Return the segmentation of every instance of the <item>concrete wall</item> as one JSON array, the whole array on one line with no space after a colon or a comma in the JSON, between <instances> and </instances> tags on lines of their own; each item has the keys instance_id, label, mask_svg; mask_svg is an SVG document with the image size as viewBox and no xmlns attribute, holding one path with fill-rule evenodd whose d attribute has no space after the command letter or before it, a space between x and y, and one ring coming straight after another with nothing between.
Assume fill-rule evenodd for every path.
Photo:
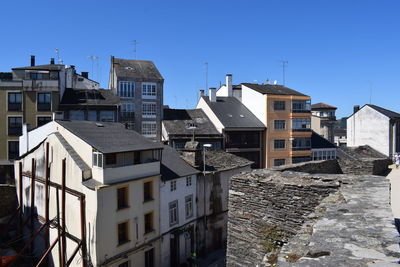
<instances>
[{"instance_id":1,"label":"concrete wall","mask_svg":"<svg viewBox=\"0 0 400 267\"><path fill-rule=\"evenodd\" d=\"M368 145L389 157L390 151L390 129L389 118L379 112L368 106L364 106L357 112L351 116L347 120L347 146L351 147L364 145Z\"/></svg>"}]
</instances>

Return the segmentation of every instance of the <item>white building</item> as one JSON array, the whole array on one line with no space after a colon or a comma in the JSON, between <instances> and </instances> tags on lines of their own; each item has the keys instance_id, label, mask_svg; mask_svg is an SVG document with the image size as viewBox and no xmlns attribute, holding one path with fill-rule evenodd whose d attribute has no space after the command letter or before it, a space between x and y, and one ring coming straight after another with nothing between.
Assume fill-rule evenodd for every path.
<instances>
[{"instance_id":1,"label":"white building","mask_svg":"<svg viewBox=\"0 0 400 267\"><path fill-rule=\"evenodd\" d=\"M347 120L347 146L351 147L364 145L368 145L374 149L387 156L391 156L396 152L400 152L400 114L375 105L367 104L359 109L356 105L354 112Z\"/></svg>"},{"instance_id":2,"label":"white building","mask_svg":"<svg viewBox=\"0 0 400 267\"><path fill-rule=\"evenodd\" d=\"M195 242L195 234L197 214L197 207L196 202L197 196L196 192L197 188L197 182L196 175L199 171L193 168L187 163L181 159L179 153L169 146L164 146L161 169L162 179L160 185L160 218L161 250L161 266L179 266L184 263L188 263L192 253L196 251Z\"/></svg>"},{"instance_id":3,"label":"white building","mask_svg":"<svg viewBox=\"0 0 400 267\"><path fill-rule=\"evenodd\" d=\"M21 138L20 142L27 142L24 147L29 149L15 164L15 173L19 173L21 163L23 176L15 175L19 201L22 205L24 219L34 214L34 231L51 220L52 228L45 227L41 233L44 238L35 238L33 252L41 259L46 248L54 242L61 243L61 251L65 253L65 262L69 262L72 266L92 266L155 266L159 266L160 247L159 242L159 212L160 162L163 145L149 141L134 131L125 129L124 125L117 123L98 123L86 121L52 121L46 125L46 129L39 128L28 133L28 136ZM59 266L62 258L58 249L52 249L48 258L50 265ZM65 229L67 233L58 239L58 229ZM48 191L48 201L45 200ZM35 166L33 172L31 166Z\"/></svg>"}]
</instances>

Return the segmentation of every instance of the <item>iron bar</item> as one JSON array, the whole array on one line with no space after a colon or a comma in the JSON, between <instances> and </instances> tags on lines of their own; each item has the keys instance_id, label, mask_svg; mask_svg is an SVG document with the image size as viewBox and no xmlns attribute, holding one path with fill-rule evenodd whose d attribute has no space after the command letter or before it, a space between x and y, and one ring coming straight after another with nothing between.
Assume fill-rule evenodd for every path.
<instances>
[{"instance_id":1,"label":"iron bar","mask_svg":"<svg viewBox=\"0 0 400 267\"><path fill-rule=\"evenodd\" d=\"M49 262L48 261L48 257L47 259L48 254L49 254L56 244L58 242L59 238L57 237L56 239L46 251L36 266L38 267L39 266L46 260L46 262ZM48 264L46 263L45 266L48 266Z\"/></svg>"}]
</instances>

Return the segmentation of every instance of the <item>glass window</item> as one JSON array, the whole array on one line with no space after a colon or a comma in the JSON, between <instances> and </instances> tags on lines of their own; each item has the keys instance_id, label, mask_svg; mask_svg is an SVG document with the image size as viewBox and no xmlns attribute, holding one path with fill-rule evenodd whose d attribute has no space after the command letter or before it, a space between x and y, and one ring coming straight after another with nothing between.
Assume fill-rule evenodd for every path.
<instances>
[{"instance_id":1,"label":"glass window","mask_svg":"<svg viewBox=\"0 0 400 267\"><path fill-rule=\"evenodd\" d=\"M146 214L145 215L145 233L148 233L153 231L154 230L153 227L153 213L151 212Z\"/></svg>"},{"instance_id":2,"label":"glass window","mask_svg":"<svg viewBox=\"0 0 400 267\"><path fill-rule=\"evenodd\" d=\"M274 110L285 110L285 101L274 101Z\"/></svg>"},{"instance_id":3,"label":"glass window","mask_svg":"<svg viewBox=\"0 0 400 267\"><path fill-rule=\"evenodd\" d=\"M190 196L186 196L185 199L185 212L186 218L188 218L192 217L193 213L193 198L191 194Z\"/></svg>"},{"instance_id":4,"label":"glass window","mask_svg":"<svg viewBox=\"0 0 400 267\"><path fill-rule=\"evenodd\" d=\"M148 181L150 182L145 182L143 188L144 186L144 201L148 201L153 200L153 185L152 181Z\"/></svg>"},{"instance_id":5,"label":"glass window","mask_svg":"<svg viewBox=\"0 0 400 267\"><path fill-rule=\"evenodd\" d=\"M142 134L149 137L155 137L157 133L157 127L156 122L142 122Z\"/></svg>"},{"instance_id":6,"label":"glass window","mask_svg":"<svg viewBox=\"0 0 400 267\"><path fill-rule=\"evenodd\" d=\"M8 158L9 160L13 160L19 157L19 141L8 141Z\"/></svg>"},{"instance_id":7,"label":"glass window","mask_svg":"<svg viewBox=\"0 0 400 267\"><path fill-rule=\"evenodd\" d=\"M126 261L118 265L118 267L130 267L130 261Z\"/></svg>"},{"instance_id":8,"label":"glass window","mask_svg":"<svg viewBox=\"0 0 400 267\"><path fill-rule=\"evenodd\" d=\"M120 245L130 241L129 238L129 227L128 222L125 222L118 224L118 245Z\"/></svg>"},{"instance_id":9,"label":"glass window","mask_svg":"<svg viewBox=\"0 0 400 267\"><path fill-rule=\"evenodd\" d=\"M11 136L18 136L22 135L22 117L8 117L8 135Z\"/></svg>"},{"instance_id":10,"label":"glass window","mask_svg":"<svg viewBox=\"0 0 400 267\"><path fill-rule=\"evenodd\" d=\"M274 140L274 148L276 149L280 149L285 148L285 140Z\"/></svg>"},{"instance_id":11,"label":"glass window","mask_svg":"<svg viewBox=\"0 0 400 267\"><path fill-rule=\"evenodd\" d=\"M84 120L84 111L80 110L70 110L69 113L69 119L72 120Z\"/></svg>"},{"instance_id":12,"label":"glass window","mask_svg":"<svg viewBox=\"0 0 400 267\"><path fill-rule=\"evenodd\" d=\"M280 129L278 130L282 129L285 129L285 120L274 120L274 129Z\"/></svg>"},{"instance_id":13,"label":"glass window","mask_svg":"<svg viewBox=\"0 0 400 267\"><path fill-rule=\"evenodd\" d=\"M174 225L178 223L178 201L174 201L174 202L169 203L169 216L170 226Z\"/></svg>"},{"instance_id":14,"label":"glass window","mask_svg":"<svg viewBox=\"0 0 400 267\"><path fill-rule=\"evenodd\" d=\"M8 111L21 111L22 109L22 93L8 93Z\"/></svg>"},{"instance_id":15,"label":"glass window","mask_svg":"<svg viewBox=\"0 0 400 267\"><path fill-rule=\"evenodd\" d=\"M186 186L191 186L192 184L192 180L190 176L186 178Z\"/></svg>"},{"instance_id":16,"label":"glass window","mask_svg":"<svg viewBox=\"0 0 400 267\"><path fill-rule=\"evenodd\" d=\"M88 111L88 120L91 121L97 121L97 111Z\"/></svg>"},{"instance_id":17,"label":"glass window","mask_svg":"<svg viewBox=\"0 0 400 267\"><path fill-rule=\"evenodd\" d=\"M51 109L51 93L37 93L37 110L40 111L50 111Z\"/></svg>"},{"instance_id":18,"label":"glass window","mask_svg":"<svg viewBox=\"0 0 400 267\"><path fill-rule=\"evenodd\" d=\"M278 166L285 165L285 159L274 159L274 166Z\"/></svg>"},{"instance_id":19,"label":"glass window","mask_svg":"<svg viewBox=\"0 0 400 267\"><path fill-rule=\"evenodd\" d=\"M145 252L145 267L154 267L154 250L153 248Z\"/></svg>"},{"instance_id":20,"label":"glass window","mask_svg":"<svg viewBox=\"0 0 400 267\"><path fill-rule=\"evenodd\" d=\"M93 153L93 166L101 167L102 169L103 165L103 154L101 153L96 150L94 150Z\"/></svg>"},{"instance_id":21,"label":"glass window","mask_svg":"<svg viewBox=\"0 0 400 267\"><path fill-rule=\"evenodd\" d=\"M307 131L311 129L311 119L309 118L301 118L299 119L293 119L292 121L292 125L293 131Z\"/></svg>"},{"instance_id":22,"label":"glass window","mask_svg":"<svg viewBox=\"0 0 400 267\"><path fill-rule=\"evenodd\" d=\"M127 207L128 207L128 187L117 188L117 209L123 209Z\"/></svg>"},{"instance_id":23,"label":"glass window","mask_svg":"<svg viewBox=\"0 0 400 267\"><path fill-rule=\"evenodd\" d=\"M293 100L292 103L292 112L296 113L306 112L306 113L311 111L311 101L309 100Z\"/></svg>"},{"instance_id":24,"label":"glass window","mask_svg":"<svg viewBox=\"0 0 400 267\"><path fill-rule=\"evenodd\" d=\"M156 116L156 103L143 103L142 106L142 116L145 118L155 118Z\"/></svg>"},{"instance_id":25,"label":"glass window","mask_svg":"<svg viewBox=\"0 0 400 267\"><path fill-rule=\"evenodd\" d=\"M133 98L134 96L134 90L135 86L134 82L124 81L120 81L118 85L118 90L117 88L118 93L118 97L119 96L122 98Z\"/></svg>"},{"instance_id":26,"label":"glass window","mask_svg":"<svg viewBox=\"0 0 400 267\"><path fill-rule=\"evenodd\" d=\"M175 191L177 187L176 181L171 181L170 184L170 191Z\"/></svg>"},{"instance_id":27,"label":"glass window","mask_svg":"<svg viewBox=\"0 0 400 267\"><path fill-rule=\"evenodd\" d=\"M100 111L100 121L113 122L115 121L114 116L114 111Z\"/></svg>"},{"instance_id":28,"label":"glass window","mask_svg":"<svg viewBox=\"0 0 400 267\"><path fill-rule=\"evenodd\" d=\"M294 138L294 140L292 142L292 149L293 151L300 150L309 150L311 147L311 139L309 138Z\"/></svg>"},{"instance_id":29,"label":"glass window","mask_svg":"<svg viewBox=\"0 0 400 267\"><path fill-rule=\"evenodd\" d=\"M156 85L155 83L142 83L142 98L155 98L157 94Z\"/></svg>"},{"instance_id":30,"label":"glass window","mask_svg":"<svg viewBox=\"0 0 400 267\"><path fill-rule=\"evenodd\" d=\"M52 117L48 116L39 116L41 117L37 117L37 127L39 127L43 125L48 123L48 122L52 121Z\"/></svg>"}]
</instances>

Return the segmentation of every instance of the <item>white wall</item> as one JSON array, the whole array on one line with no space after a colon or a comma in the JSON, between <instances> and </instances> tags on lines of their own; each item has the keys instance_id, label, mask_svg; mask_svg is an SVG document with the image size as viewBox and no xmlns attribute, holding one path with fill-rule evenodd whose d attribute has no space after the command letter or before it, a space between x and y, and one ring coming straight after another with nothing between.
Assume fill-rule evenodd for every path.
<instances>
[{"instance_id":1,"label":"white wall","mask_svg":"<svg viewBox=\"0 0 400 267\"><path fill-rule=\"evenodd\" d=\"M351 116L347 120L347 146L351 147L354 146L368 145L380 152L388 156L389 156L390 152L390 129L389 118L379 112L368 106L364 106L357 112Z\"/></svg>"},{"instance_id":2,"label":"white wall","mask_svg":"<svg viewBox=\"0 0 400 267\"><path fill-rule=\"evenodd\" d=\"M267 128L267 121L266 114L267 108L266 104L266 99L264 95L255 91L243 85L242 86L242 102Z\"/></svg>"},{"instance_id":3,"label":"white wall","mask_svg":"<svg viewBox=\"0 0 400 267\"><path fill-rule=\"evenodd\" d=\"M204 100L203 98L200 98L196 108L201 108L205 113L216 128L219 132L221 134L224 128L223 124L220 121L208 105Z\"/></svg>"},{"instance_id":4,"label":"white wall","mask_svg":"<svg viewBox=\"0 0 400 267\"><path fill-rule=\"evenodd\" d=\"M227 97L228 95L228 90L226 85L222 85L218 90L216 93L217 96L223 96Z\"/></svg>"},{"instance_id":5,"label":"white wall","mask_svg":"<svg viewBox=\"0 0 400 267\"><path fill-rule=\"evenodd\" d=\"M56 130L54 121L52 121L48 123L31 131L27 132L27 135L23 134L23 135L19 137L19 153L20 157L22 155L36 146L45 139L46 139L49 134L54 132Z\"/></svg>"}]
</instances>

